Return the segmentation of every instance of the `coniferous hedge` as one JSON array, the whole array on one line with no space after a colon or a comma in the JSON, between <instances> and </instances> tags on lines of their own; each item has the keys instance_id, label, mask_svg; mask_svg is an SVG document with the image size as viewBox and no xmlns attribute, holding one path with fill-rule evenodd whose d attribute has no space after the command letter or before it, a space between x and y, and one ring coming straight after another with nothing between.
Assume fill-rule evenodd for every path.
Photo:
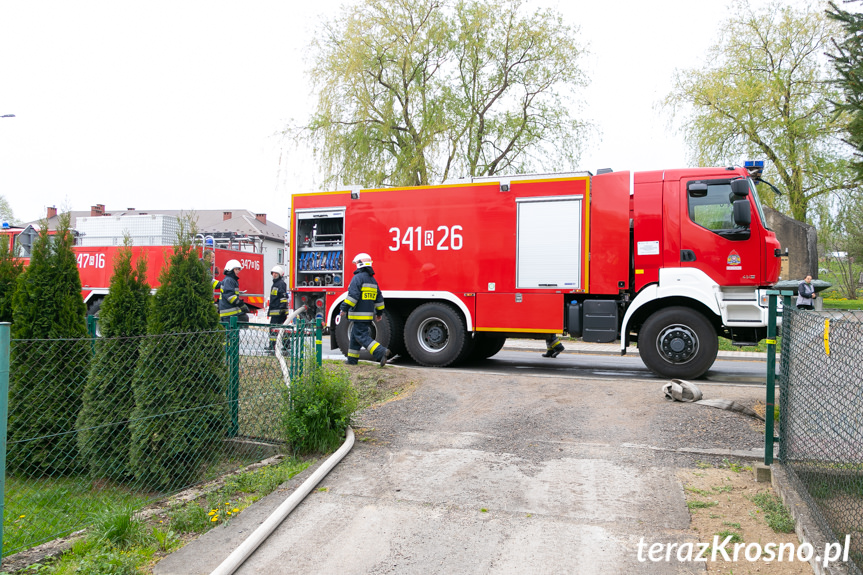
<instances>
[{"instance_id":1,"label":"coniferous hedge","mask_svg":"<svg viewBox=\"0 0 863 575\"><path fill-rule=\"evenodd\" d=\"M117 251L109 292L101 305L99 319L102 338L96 341L96 351L84 392L82 409L78 418L78 444L82 458L94 478L124 480L130 476L129 463L130 435L127 422L134 408L132 381L138 360L141 337L147 333L147 311L150 295L150 287L146 281L147 261L142 257L132 264L131 239L126 235L123 248Z\"/></svg>"},{"instance_id":2,"label":"coniferous hedge","mask_svg":"<svg viewBox=\"0 0 863 575\"><path fill-rule=\"evenodd\" d=\"M153 297L148 318L148 337L143 344L134 383L135 408L131 420L131 468L142 487L162 491L171 491L198 481L206 467L221 453L220 445L228 427L228 412L226 400L225 338L213 300L210 278L190 242L190 235L181 230L180 239L160 277L161 285Z\"/></svg>"},{"instance_id":3,"label":"coniferous hedge","mask_svg":"<svg viewBox=\"0 0 863 575\"><path fill-rule=\"evenodd\" d=\"M23 270L23 262L15 260L13 250L9 249L8 238L0 236L0 322L11 322L13 317L13 297L17 283L17 278Z\"/></svg>"},{"instance_id":4,"label":"coniferous hedge","mask_svg":"<svg viewBox=\"0 0 863 575\"><path fill-rule=\"evenodd\" d=\"M50 475L79 471L75 427L91 357L91 349L85 322L86 309L81 294L81 286L75 254L72 249L74 238L70 229L70 215L62 214L56 235L49 237L47 221L42 221L39 235L34 243L29 265L18 277L13 302L12 336L14 343L11 357L7 463L11 470L30 475Z\"/></svg>"}]
</instances>

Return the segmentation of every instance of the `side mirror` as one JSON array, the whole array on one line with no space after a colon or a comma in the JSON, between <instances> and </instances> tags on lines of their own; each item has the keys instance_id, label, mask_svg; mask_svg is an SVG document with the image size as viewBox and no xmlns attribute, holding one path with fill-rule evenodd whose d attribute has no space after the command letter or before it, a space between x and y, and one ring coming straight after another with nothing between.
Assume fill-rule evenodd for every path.
<instances>
[{"instance_id":1,"label":"side mirror","mask_svg":"<svg viewBox=\"0 0 863 575\"><path fill-rule=\"evenodd\" d=\"M703 182L690 182L687 186L687 191L691 197L704 197L707 195L708 185Z\"/></svg>"},{"instance_id":2,"label":"side mirror","mask_svg":"<svg viewBox=\"0 0 863 575\"><path fill-rule=\"evenodd\" d=\"M736 225L749 228L751 224L751 210L750 203L746 198L741 200L737 200L733 202L733 218Z\"/></svg>"},{"instance_id":3,"label":"side mirror","mask_svg":"<svg viewBox=\"0 0 863 575\"><path fill-rule=\"evenodd\" d=\"M734 195L742 198L748 196L750 192L749 184L746 179L739 179L731 182L731 188Z\"/></svg>"}]
</instances>

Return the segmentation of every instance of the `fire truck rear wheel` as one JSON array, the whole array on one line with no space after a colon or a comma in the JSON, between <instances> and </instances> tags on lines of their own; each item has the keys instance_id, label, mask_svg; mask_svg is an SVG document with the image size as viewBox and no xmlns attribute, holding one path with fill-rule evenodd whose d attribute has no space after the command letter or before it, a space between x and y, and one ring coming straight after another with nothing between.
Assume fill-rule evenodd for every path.
<instances>
[{"instance_id":1,"label":"fire truck rear wheel","mask_svg":"<svg viewBox=\"0 0 863 575\"><path fill-rule=\"evenodd\" d=\"M656 312L647 319L638 336L639 353L646 366L657 375L669 378L696 379L706 373L715 361L718 350L718 339L712 324L700 313L687 307L671 307Z\"/></svg>"},{"instance_id":2,"label":"fire truck rear wheel","mask_svg":"<svg viewBox=\"0 0 863 575\"><path fill-rule=\"evenodd\" d=\"M408 317L405 328L405 342L408 352L415 361L426 366L443 367L451 364L459 359L465 345L467 334L465 322L461 314L452 307L444 303L432 302L417 307Z\"/></svg>"},{"instance_id":3,"label":"fire truck rear wheel","mask_svg":"<svg viewBox=\"0 0 863 575\"><path fill-rule=\"evenodd\" d=\"M371 326L371 337L385 347L392 350L393 355L404 354L403 335L403 323L400 317L395 316L385 309L381 321L372 321ZM337 343L341 352L346 356L349 348L349 321L343 317L336 326L335 331ZM360 355L360 359L367 360L373 359L366 349L362 349Z\"/></svg>"}]
</instances>

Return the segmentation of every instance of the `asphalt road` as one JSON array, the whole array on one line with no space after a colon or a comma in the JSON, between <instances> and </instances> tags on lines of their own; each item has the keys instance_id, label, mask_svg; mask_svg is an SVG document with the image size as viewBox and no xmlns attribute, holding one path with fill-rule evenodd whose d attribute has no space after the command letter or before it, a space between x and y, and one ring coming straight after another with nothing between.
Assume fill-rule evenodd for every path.
<instances>
[{"instance_id":1,"label":"asphalt road","mask_svg":"<svg viewBox=\"0 0 863 575\"><path fill-rule=\"evenodd\" d=\"M565 353L553 359L543 358L537 351L513 351L503 350L490 359L458 367L461 369L489 373L543 375L562 377L617 379L634 379L664 381L668 379L656 375L649 370L638 356L623 356ZM760 385L766 384L766 362L749 360L732 360L720 359L715 362L713 366L701 380L717 383L738 383ZM402 360L405 364L412 363L409 359Z\"/></svg>"}]
</instances>

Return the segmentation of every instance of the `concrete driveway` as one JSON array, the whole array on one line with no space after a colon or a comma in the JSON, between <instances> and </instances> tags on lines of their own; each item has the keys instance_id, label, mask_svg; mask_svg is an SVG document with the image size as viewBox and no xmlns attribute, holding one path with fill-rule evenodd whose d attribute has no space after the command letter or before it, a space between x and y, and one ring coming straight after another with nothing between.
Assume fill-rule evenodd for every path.
<instances>
[{"instance_id":1,"label":"concrete driveway","mask_svg":"<svg viewBox=\"0 0 863 575\"><path fill-rule=\"evenodd\" d=\"M700 541L689 529L689 515L676 469L736 455L731 451L758 448L763 440L751 418L702 406L666 402L656 381L617 381L521 376L503 377L447 370L420 370L425 381L409 396L363 412L358 423L358 440L353 450L236 573L519 573L686 573L703 571L703 563L639 561L638 543ZM228 524L213 530L156 565L154 572L160 575L210 573L312 470L308 470ZM765 394L762 387L703 385L704 397L733 399L750 405Z\"/></svg>"}]
</instances>

